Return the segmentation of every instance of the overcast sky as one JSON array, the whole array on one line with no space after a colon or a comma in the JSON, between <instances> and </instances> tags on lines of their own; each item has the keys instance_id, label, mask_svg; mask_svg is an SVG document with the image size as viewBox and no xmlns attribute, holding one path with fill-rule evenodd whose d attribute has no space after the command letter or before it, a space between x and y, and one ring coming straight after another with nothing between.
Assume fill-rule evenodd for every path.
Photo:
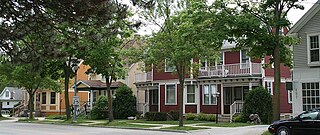
<instances>
[{"instance_id":1,"label":"overcast sky","mask_svg":"<svg viewBox=\"0 0 320 135\"><path fill-rule=\"evenodd\" d=\"M304 6L304 10L296 9L291 9L288 14L288 18L292 24L292 27L309 9L316 3L318 4L320 4L320 0L319 1L318 3L317 2L318 0L304 0L300 3ZM137 32L142 35L148 34L146 35L151 34L151 30L153 30L157 29L155 26L147 24L147 25L139 28L141 29ZM126 4L132 5L131 4L130 0L119 0L121 1ZM136 14L134 18L140 18Z\"/></svg>"}]
</instances>

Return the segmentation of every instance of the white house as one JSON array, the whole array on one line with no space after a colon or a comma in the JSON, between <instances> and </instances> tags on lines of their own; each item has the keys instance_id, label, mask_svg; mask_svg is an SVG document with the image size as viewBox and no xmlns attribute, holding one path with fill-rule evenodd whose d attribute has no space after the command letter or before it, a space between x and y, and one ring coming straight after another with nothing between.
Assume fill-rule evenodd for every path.
<instances>
[{"instance_id":1,"label":"white house","mask_svg":"<svg viewBox=\"0 0 320 135\"><path fill-rule=\"evenodd\" d=\"M297 115L303 111L306 111L315 108L320 108L320 87L319 89L320 81L320 21L320 4L316 4L307 11L304 15L291 29L288 34L297 37L301 39L301 44L293 46L293 52L294 66L292 74L293 84L292 89L293 87L292 95L293 111L293 115ZM318 3L320 2L320 0L318 0Z\"/></svg>"},{"instance_id":2,"label":"white house","mask_svg":"<svg viewBox=\"0 0 320 135\"><path fill-rule=\"evenodd\" d=\"M5 87L3 91L1 92L0 96L0 100L2 103L2 109L10 109L14 107L14 105L20 102L21 102L22 98L22 90L16 87Z\"/></svg>"}]
</instances>

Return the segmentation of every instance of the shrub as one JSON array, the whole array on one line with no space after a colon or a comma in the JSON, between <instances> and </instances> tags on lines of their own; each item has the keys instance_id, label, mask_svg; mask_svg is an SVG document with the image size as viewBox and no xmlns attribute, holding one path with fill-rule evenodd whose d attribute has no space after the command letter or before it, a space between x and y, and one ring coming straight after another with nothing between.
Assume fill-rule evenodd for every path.
<instances>
[{"instance_id":1,"label":"shrub","mask_svg":"<svg viewBox=\"0 0 320 135\"><path fill-rule=\"evenodd\" d=\"M243 117L242 115L237 115L239 116L234 117L233 121L236 122L238 122L245 123L246 121Z\"/></svg>"},{"instance_id":2,"label":"shrub","mask_svg":"<svg viewBox=\"0 0 320 135\"><path fill-rule=\"evenodd\" d=\"M116 91L115 98L113 102L113 106L114 116L116 119L127 119L127 117L136 116L137 112L136 107L136 98L133 94L132 90L129 87L125 86L121 86L123 87L119 87Z\"/></svg>"},{"instance_id":3,"label":"shrub","mask_svg":"<svg viewBox=\"0 0 320 135\"><path fill-rule=\"evenodd\" d=\"M167 113L163 112L147 112L145 115L146 120L151 121L166 121L167 119Z\"/></svg>"},{"instance_id":4,"label":"shrub","mask_svg":"<svg viewBox=\"0 0 320 135\"><path fill-rule=\"evenodd\" d=\"M199 113L198 116L198 120L201 121L206 121L207 119L205 114L203 113Z\"/></svg>"},{"instance_id":5,"label":"shrub","mask_svg":"<svg viewBox=\"0 0 320 135\"><path fill-rule=\"evenodd\" d=\"M258 114L260 118L263 123L270 123L272 118L272 99L271 95L267 92L267 90L262 87L258 87L253 90L249 91L248 95L245 98L244 106L243 107L243 111L241 114L242 119L245 121L249 121L249 115L252 114Z\"/></svg>"},{"instance_id":6,"label":"shrub","mask_svg":"<svg viewBox=\"0 0 320 135\"><path fill-rule=\"evenodd\" d=\"M185 117L187 121L188 120L195 120L197 117L197 115L192 113L187 113Z\"/></svg>"},{"instance_id":7,"label":"shrub","mask_svg":"<svg viewBox=\"0 0 320 135\"><path fill-rule=\"evenodd\" d=\"M168 114L168 116L169 120L179 120L179 111L175 110L171 110Z\"/></svg>"},{"instance_id":8,"label":"shrub","mask_svg":"<svg viewBox=\"0 0 320 135\"><path fill-rule=\"evenodd\" d=\"M206 121L216 121L216 115L212 114L207 114L206 117Z\"/></svg>"},{"instance_id":9,"label":"shrub","mask_svg":"<svg viewBox=\"0 0 320 135\"><path fill-rule=\"evenodd\" d=\"M107 104L108 105L107 97L103 95L100 95L98 99L90 114L92 120L93 119L106 119L108 116Z\"/></svg>"}]
</instances>

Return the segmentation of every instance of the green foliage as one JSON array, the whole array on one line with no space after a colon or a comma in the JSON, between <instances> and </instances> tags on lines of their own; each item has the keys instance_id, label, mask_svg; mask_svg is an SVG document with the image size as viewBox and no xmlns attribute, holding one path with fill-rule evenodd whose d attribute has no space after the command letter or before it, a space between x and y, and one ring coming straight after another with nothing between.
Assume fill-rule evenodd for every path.
<instances>
[{"instance_id":1,"label":"green foliage","mask_svg":"<svg viewBox=\"0 0 320 135\"><path fill-rule=\"evenodd\" d=\"M244 118L241 114L239 115L235 117L234 117L233 121L236 122L244 123L247 122L245 118L244 120Z\"/></svg>"},{"instance_id":2,"label":"green foliage","mask_svg":"<svg viewBox=\"0 0 320 135\"><path fill-rule=\"evenodd\" d=\"M119 87L116 91L115 98L113 103L114 109L114 117L117 119L126 119L127 117L136 116L137 112L136 107L136 98L133 94L132 90L129 87L125 86L121 86L123 87Z\"/></svg>"},{"instance_id":3,"label":"green foliage","mask_svg":"<svg viewBox=\"0 0 320 135\"><path fill-rule=\"evenodd\" d=\"M188 120L195 120L197 117L197 115L192 113L187 113L185 117L187 121Z\"/></svg>"},{"instance_id":4,"label":"green foliage","mask_svg":"<svg viewBox=\"0 0 320 135\"><path fill-rule=\"evenodd\" d=\"M206 121L207 120L206 116L207 115L203 113L199 113L198 116L198 120L201 121Z\"/></svg>"},{"instance_id":5,"label":"green foliage","mask_svg":"<svg viewBox=\"0 0 320 135\"><path fill-rule=\"evenodd\" d=\"M248 95L245 97L245 101L243 106L243 110L241 114L241 121L249 121L249 115L252 114L258 114L262 122L266 124L270 123L272 119L272 98L265 88L261 87L258 87L253 90L249 91Z\"/></svg>"},{"instance_id":6,"label":"green foliage","mask_svg":"<svg viewBox=\"0 0 320 135\"><path fill-rule=\"evenodd\" d=\"M98 99L90 114L91 118L92 119L96 120L97 119L106 119L108 115L107 115L108 113L107 112L108 108L107 110L108 101L106 96L102 95L101 94Z\"/></svg>"},{"instance_id":7,"label":"green foliage","mask_svg":"<svg viewBox=\"0 0 320 135\"><path fill-rule=\"evenodd\" d=\"M55 119L66 120L66 115L50 115L45 118L46 119Z\"/></svg>"},{"instance_id":8,"label":"green foliage","mask_svg":"<svg viewBox=\"0 0 320 135\"><path fill-rule=\"evenodd\" d=\"M145 116L146 120L151 121L166 121L167 119L167 115L168 117L167 113L163 112L148 112L144 114L146 115Z\"/></svg>"},{"instance_id":9,"label":"green foliage","mask_svg":"<svg viewBox=\"0 0 320 135\"><path fill-rule=\"evenodd\" d=\"M168 115L168 119L171 120L179 120L179 111L177 110L173 110L169 111Z\"/></svg>"},{"instance_id":10,"label":"green foliage","mask_svg":"<svg viewBox=\"0 0 320 135\"><path fill-rule=\"evenodd\" d=\"M216 121L216 115L212 114L208 114L207 117L206 121Z\"/></svg>"}]
</instances>

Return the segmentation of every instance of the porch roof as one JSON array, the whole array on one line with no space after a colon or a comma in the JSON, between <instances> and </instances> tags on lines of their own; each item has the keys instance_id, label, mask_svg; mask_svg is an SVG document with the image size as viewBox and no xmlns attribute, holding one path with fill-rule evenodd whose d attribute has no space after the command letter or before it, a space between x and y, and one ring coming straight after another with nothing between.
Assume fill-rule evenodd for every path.
<instances>
[{"instance_id":1,"label":"porch roof","mask_svg":"<svg viewBox=\"0 0 320 135\"><path fill-rule=\"evenodd\" d=\"M82 91L99 90L107 90L107 88L106 83L101 81L102 80L81 80L77 82L77 89L78 91ZM121 86L125 86L125 84L121 82L112 82L110 87L112 91L113 90L116 89ZM74 85L71 87L74 88Z\"/></svg>"}]
</instances>

